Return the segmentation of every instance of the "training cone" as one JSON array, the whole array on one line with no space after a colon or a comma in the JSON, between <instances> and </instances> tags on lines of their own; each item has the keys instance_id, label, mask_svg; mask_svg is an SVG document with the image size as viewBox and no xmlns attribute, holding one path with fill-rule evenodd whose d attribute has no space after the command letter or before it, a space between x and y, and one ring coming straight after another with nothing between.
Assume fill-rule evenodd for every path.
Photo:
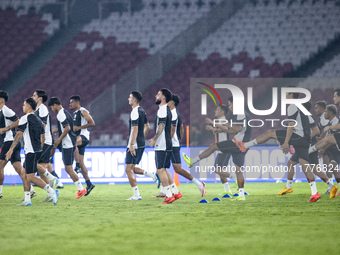
<instances>
[{"instance_id":1,"label":"training cone","mask_svg":"<svg viewBox=\"0 0 340 255\"><path fill-rule=\"evenodd\" d=\"M215 198L213 198L212 201L221 201L221 199L217 197Z\"/></svg>"},{"instance_id":2,"label":"training cone","mask_svg":"<svg viewBox=\"0 0 340 255\"><path fill-rule=\"evenodd\" d=\"M207 200L203 199L198 203L209 203Z\"/></svg>"},{"instance_id":3,"label":"training cone","mask_svg":"<svg viewBox=\"0 0 340 255\"><path fill-rule=\"evenodd\" d=\"M221 198L230 198L232 197L228 194L226 194Z\"/></svg>"}]
</instances>

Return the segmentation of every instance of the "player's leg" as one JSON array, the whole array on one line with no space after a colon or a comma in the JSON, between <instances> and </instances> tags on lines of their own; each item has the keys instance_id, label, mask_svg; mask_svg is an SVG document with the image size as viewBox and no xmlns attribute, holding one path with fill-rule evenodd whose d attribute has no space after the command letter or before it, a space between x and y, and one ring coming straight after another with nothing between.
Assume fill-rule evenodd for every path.
<instances>
[{"instance_id":1,"label":"player's leg","mask_svg":"<svg viewBox=\"0 0 340 255\"><path fill-rule=\"evenodd\" d=\"M205 184L204 182L200 182L195 178L187 171L183 169L182 170L181 162L180 151L180 147L173 147L171 154L171 161L174 169L176 173L180 175L193 182L197 187L202 197L204 197L206 192L205 189Z\"/></svg>"},{"instance_id":2,"label":"player's leg","mask_svg":"<svg viewBox=\"0 0 340 255\"><path fill-rule=\"evenodd\" d=\"M8 162L4 160L0 160L0 200L3 197L2 192L3 185L4 179L4 169L7 163Z\"/></svg>"},{"instance_id":3,"label":"player's leg","mask_svg":"<svg viewBox=\"0 0 340 255\"><path fill-rule=\"evenodd\" d=\"M80 173L81 171L80 162L79 153L79 149L78 147L81 146L81 141L79 146L78 145L78 138L80 138L80 140L81 140L80 136L77 136L77 146L75 147L74 156L76 164L74 171L77 173Z\"/></svg>"},{"instance_id":4,"label":"player's leg","mask_svg":"<svg viewBox=\"0 0 340 255\"><path fill-rule=\"evenodd\" d=\"M242 152L238 152L236 153L232 153L233 162L235 166L235 172L236 174L238 187L239 195L236 199L237 200L241 200L241 201L245 200L244 193L244 176L241 168L244 166L244 162L245 156L246 153Z\"/></svg>"},{"instance_id":5,"label":"player's leg","mask_svg":"<svg viewBox=\"0 0 340 255\"><path fill-rule=\"evenodd\" d=\"M198 156L194 158L189 158L184 152L183 154L183 158L189 167L191 167L196 163L202 159L208 157L217 150L218 150L217 144L215 143L211 145L210 144L209 148L204 151Z\"/></svg>"},{"instance_id":6,"label":"player's leg","mask_svg":"<svg viewBox=\"0 0 340 255\"><path fill-rule=\"evenodd\" d=\"M312 168L312 172L328 185L327 193L330 193L330 198L335 198L338 188L337 187L333 185L333 183L327 176L324 172L323 169L323 167L319 164L318 153L317 151L314 152L309 154L310 161L309 159L309 161Z\"/></svg>"},{"instance_id":7,"label":"player's leg","mask_svg":"<svg viewBox=\"0 0 340 255\"><path fill-rule=\"evenodd\" d=\"M53 169L53 157L50 157L49 160L47 167L47 169L51 174L57 178L58 178L58 182L57 187L59 189L65 188L64 187L58 175Z\"/></svg>"},{"instance_id":8,"label":"player's leg","mask_svg":"<svg viewBox=\"0 0 340 255\"><path fill-rule=\"evenodd\" d=\"M237 200L245 200L244 193L244 176L240 166L236 165L235 166L236 170L235 174L236 172L237 181L238 185L239 195L236 199Z\"/></svg>"},{"instance_id":9,"label":"player's leg","mask_svg":"<svg viewBox=\"0 0 340 255\"><path fill-rule=\"evenodd\" d=\"M196 163L200 161L200 160L208 157L213 153L218 150L219 150L227 154L228 153L235 153L240 151L240 150L236 144L234 142L230 140L226 140L221 142L215 143L209 146L209 148L204 151L198 156L192 159L188 157L183 153L183 158L189 167L191 167Z\"/></svg>"},{"instance_id":10,"label":"player's leg","mask_svg":"<svg viewBox=\"0 0 340 255\"><path fill-rule=\"evenodd\" d=\"M138 189L137 182L135 176L134 170L135 166L134 164L127 164L126 167L126 173L128 177L130 185L133 191L133 196L126 200L141 200L142 198Z\"/></svg>"},{"instance_id":11,"label":"player's leg","mask_svg":"<svg viewBox=\"0 0 340 255\"><path fill-rule=\"evenodd\" d=\"M52 146L53 145L50 145L44 144L40 158L38 161L38 172L40 176L44 181L45 183L49 183L50 186L55 190L58 182L58 178L54 176L46 169L49 162Z\"/></svg>"},{"instance_id":12,"label":"player's leg","mask_svg":"<svg viewBox=\"0 0 340 255\"><path fill-rule=\"evenodd\" d=\"M40 152L36 153L29 153L25 155L24 169L26 169L22 171L22 177L24 184L25 198L23 203L19 204L20 205L31 205L30 196L30 188L28 184L33 183L37 186L45 190L47 193L52 199L54 205L57 204L59 191L57 192L47 184L40 178L37 178L35 175L38 170L38 160L40 157Z\"/></svg>"},{"instance_id":13,"label":"player's leg","mask_svg":"<svg viewBox=\"0 0 340 255\"><path fill-rule=\"evenodd\" d=\"M82 145L80 146L76 146L75 153L76 156L76 151L78 151L78 161L81 171L82 174L85 180L87 187L86 185L86 189L87 193L85 195L85 196L89 195L91 191L95 188L95 185L91 182L89 177L88 175L88 171L85 165L84 159L85 149L85 148L88 143L88 141L85 137L86 141L87 142L82 141Z\"/></svg>"},{"instance_id":14,"label":"player's leg","mask_svg":"<svg viewBox=\"0 0 340 255\"><path fill-rule=\"evenodd\" d=\"M278 195L285 195L289 193L292 193L293 191L292 187L293 179L295 172L295 165L297 164L298 158L297 159L294 153L293 155L289 161L288 160L287 166L288 170L287 177L287 181L286 185L281 192L278 193Z\"/></svg>"},{"instance_id":15,"label":"player's leg","mask_svg":"<svg viewBox=\"0 0 340 255\"><path fill-rule=\"evenodd\" d=\"M75 148L74 147L72 148L68 148L62 149L62 156L65 167L66 172L67 172L76 186L78 190L77 195L75 198L78 199L87 193L86 192L86 191L82 185L78 177L77 173L73 170L72 165L74 158L74 152Z\"/></svg>"},{"instance_id":16,"label":"player's leg","mask_svg":"<svg viewBox=\"0 0 340 255\"><path fill-rule=\"evenodd\" d=\"M136 151L136 155L133 158L133 163L135 164L134 171L135 174L145 175L148 176L154 180L156 184L157 188L159 188L161 184L158 176L157 173L156 173L152 171L144 170L138 167L136 167L140 162L144 152L144 148L138 148L134 151ZM130 153L127 148L127 156L131 157L131 153Z\"/></svg>"},{"instance_id":17,"label":"player's leg","mask_svg":"<svg viewBox=\"0 0 340 255\"><path fill-rule=\"evenodd\" d=\"M49 184L53 189L56 189L58 182L58 178L57 178L54 176L46 169L47 163L38 163L38 167L37 165L39 175L40 177L44 182Z\"/></svg>"},{"instance_id":18,"label":"player's leg","mask_svg":"<svg viewBox=\"0 0 340 255\"><path fill-rule=\"evenodd\" d=\"M300 157L299 160L302 170L304 173L310 186L311 190L311 197L309 201L310 202L316 202L320 197L319 193L318 193L315 181L314 176L312 172L308 161L307 160Z\"/></svg>"},{"instance_id":19,"label":"player's leg","mask_svg":"<svg viewBox=\"0 0 340 255\"><path fill-rule=\"evenodd\" d=\"M171 203L176 200L171 191L171 185L170 187L171 182L173 183L172 177L170 180L166 168L170 168L170 162L171 152L169 151L155 151L155 157L157 173L163 186L164 193L166 194L164 201L162 203L166 204Z\"/></svg>"},{"instance_id":20,"label":"player's leg","mask_svg":"<svg viewBox=\"0 0 340 255\"><path fill-rule=\"evenodd\" d=\"M269 140L269 139L273 139L278 140L278 136L277 135L279 131L281 132L285 130L275 130L271 129L260 135L254 139L248 142L244 142L238 141L234 136L233 140L234 140L236 144L242 152L246 152L247 149L258 144L261 144Z\"/></svg>"},{"instance_id":21,"label":"player's leg","mask_svg":"<svg viewBox=\"0 0 340 255\"><path fill-rule=\"evenodd\" d=\"M312 153L320 149L322 149L326 147L326 146L330 144L334 145L337 144L337 140L335 138L333 134L329 134L324 137L324 138L319 141L314 145L309 148L309 153Z\"/></svg>"},{"instance_id":22,"label":"player's leg","mask_svg":"<svg viewBox=\"0 0 340 255\"><path fill-rule=\"evenodd\" d=\"M225 195L229 195L231 198L232 193L228 181L229 176L230 178L230 173L224 170L223 167L228 165L230 154L220 153L218 153L215 160L215 173L219 175L220 179L225 191L221 194L224 196Z\"/></svg>"}]
</instances>

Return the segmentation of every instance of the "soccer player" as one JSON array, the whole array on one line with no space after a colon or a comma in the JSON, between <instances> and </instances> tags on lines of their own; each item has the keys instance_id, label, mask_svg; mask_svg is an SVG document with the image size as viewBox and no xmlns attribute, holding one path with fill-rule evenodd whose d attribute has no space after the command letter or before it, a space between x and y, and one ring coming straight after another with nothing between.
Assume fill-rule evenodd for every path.
<instances>
[{"instance_id":1,"label":"soccer player","mask_svg":"<svg viewBox=\"0 0 340 255\"><path fill-rule=\"evenodd\" d=\"M164 188L164 191L166 195L164 200L161 204L169 204L182 197L182 194L178 190L176 186L170 173L166 169L170 167L170 161L172 148L171 129L171 123L172 117L170 109L167 104L172 98L172 94L170 90L164 88L157 92L155 103L160 106L155 118L156 135L153 138L149 140L150 144L150 147L155 147L155 158L157 173L159 177Z\"/></svg>"},{"instance_id":2,"label":"soccer player","mask_svg":"<svg viewBox=\"0 0 340 255\"><path fill-rule=\"evenodd\" d=\"M320 134L325 134L323 131L323 129L327 126L329 122L325 117L325 110L327 105L326 101L322 100L316 102L314 110L315 115L319 117L318 123L317 125L320 131ZM331 171L328 171L328 167L325 168L326 174L327 176L332 184L333 184L332 173ZM325 165L327 161L327 159L329 164L329 159L327 155L323 156L323 161ZM327 189L327 191L322 194L329 194L331 190ZM322 137L319 136L315 139L319 140L324 137Z\"/></svg>"},{"instance_id":3,"label":"soccer player","mask_svg":"<svg viewBox=\"0 0 340 255\"><path fill-rule=\"evenodd\" d=\"M336 145L337 149L340 150L340 133L336 133L332 134L328 134L314 145L309 148L309 153L312 153L321 149L326 149L332 146L332 145ZM333 100L334 104L339 107L340 103L340 89L336 89L334 93ZM323 132L327 132L330 130L340 130L340 123L328 126L324 128ZM337 165L333 171L334 176L339 174L339 166ZM340 186L340 180L338 179L337 181Z\"/></svg>"},{"instance_id":4,"label":"soccer player","mask_svg":"<svg viewBox=\"0 0 340 255\"><path fill-rule=\"evenodd\" d=\"M86 191L79 180L78 176L72 168L72 164L74 159L74 152L76 144L76 135L73 130L73 119L70 113L62 107L60 99L56 97L52 97L49 101L48 105L53 112L57 113L57 120L58 124L59 138L55 140L52 151L54 151L61 143L62 151L62 157L65 167L66 172L67 172L75 184L78 190L77 194L75 198L78 199L85 195Z\"/></svg>"},{"instance_id":5,"label":"soccer player","mask_svg":"<svg viewBox=\"0 0 340 255\"><path fill-rule=\"evenodd\" d=\"M147 120L145 111L139 104L142 99L142 93L138 91L133 91L129 96L128 100L129 104L132 108L129 120L129 137L126 154L126 171L131 187L133 191L133 196L126 200L141 200L142 198L138 189L135 174L147 175L153 179L156 183L159 189L160 181L158 175L154 173L143 170L135 166L140 163L145 147L145 138L149 131L149 124Z\"/></svg>"},{"instance_id":6,"label":"soccer player","mask_svg":"<svg viewBox=\"0 0 340 255\"><path fill-rule=\"evenodd\" d=\"M88 110L81 106L80 101L80 95L74 95L70 97L70 103L69 105L70 109L74 111L73 116L73 130L76 135L76 147L74 152L74 156L76 161L76 167L75 171L77 174L79 169L80 170L86 182L86 192L85 196L89 195L92 190L94 189L95 185L91 182L89 178L87 169L84 162L84 158L85 148L89 143L90 136L89 127L94 127L95 123L93 119Z\"/></svg>"},{"instance_id":7,"label":"soccer player","mask_svg":"<svg viewBox=\"0 0 340 255\"><path fill-rule=\"evenodd\" d=\"M338 184L340 185L340 172L335 170L338 169L338 164L340 160L340 152L337 147L336 145L331 145L327 148L323 148L325 149L320 150L319 155L322 155L324 159L324 165L327 165L326 169L329 174L331 179L332 179L332 174L334 174L334 176ZM326 127L330 126L334 126L338 124L340 120L336 117L337 111L337 107L333 104L326 106L325 117L329 122L328 124L324 129L323 133L323 137L328 134L334 134L339 133L340 130L334 130L326 128ZM324 193L329 193L332 191L329 189ZM312 153L318 153L317 151Z\"/></svg>"},{"instance_id":8,"label":"soccer player","mask_svg":"<svg viewBox=\"0 0 340 255\"><path fill-rule=\"evenodd\" d=\"M209 157L213 153L218 150L226 154L231 153L235 167L237 179L239 190L239 196L235 199L241 201L245 200L244 191L244 177L241 169L242 165L243 167L246 150L241 152L233 140L226 140L216 143L212 144L208 149L203 152L198 156L192 159L187 156L183 153L183 157L189 167L191 167L196 163L203 159ZM245 141L249 141L251 134L251 127L247 125L249 117L248 113L246 111L245 115L233 115L232 122L226 124L226 126L218 124L217 123L216 127L221 129L221 131L230 134L235 134L234 138L238 138L238 140ZM228 102L229 110L233 113L233 97L229 97ZM241 121L243 124L240 125Z\"/></svg>"},{"instance_id":9,"label":"soccer player","mask_svg":"<svg viewBox=\"0 0 340 255\"><path fill-rule=\"evenodd\" d=\"M223 185L225 190L222 194L223 196L228 194L231 198L232 193L228 182L228 178L230 178L230 173L223 171L222 170L223 166L227 166L231 155L230 153L217 152L219 153L216 155L215 164L215 172L220 176L221 182ZM213 127L213 122L210 118L206 118L206 125L207 123L206 129L213 132L215 134L217 142L220 142L225 141L229 139L229 134L224 132L223 133L221 128ZM215 111L215 118L219 119L221 121L225 122L227 121L226 117L225 117L228 112L228 108L227 106L223 104L218 106Z\"/></svg>"},{"instance_id":10,"label":"soccer player","mask_svg":"<svg viewBox=\"0 0 340 255\"><path fill-rule=\"evenodd\" d=\"M338 189L337 187L333 185L333 184L319 166L318 153L319 152L316 152L309 154L309 162L312 168L313 173L319 177L321 179L328 185L330 192L330 198L334 198ZM287 183L283 190L277 194L281 195L283 195L294 192L293 191L292 187L294 172L294 166L299 163L298 162L298 157L297 153L294 153L288 162L287 167L288 165L288 170ZM316 136L321 133L319 129L316 125L314 118L310 115L308 117L310 125L311 132L310 137L311 135L311 141L312 141L311 145L313 145L317 142L316 140ZM303 104L309 112L311 108L311 104L312 103L308 102Z\"/></svg>"},{"instance_id":11,"label":"soccer player","mask_svg":"<svg viewBox=\"0 0 340 255\"><path fill-rule=\"evenodd\" d=\"M292 103L288 108L288 119L289 119L294 121L290 121L286 130L269 130L263 134L254 139L250 141L245 143L241 141L234 137L235 143L239 147L241 151L245 151L249 148L255 145L264 143L270 139L274 139L280 142L282 150L286 155L290 150L290 144L295 148L296 156L308 181L311 188L311 196L308 202L315 202L322 197L318 193L314 177L309 164L309 159L308 150L310 143L310 126L308 116L304 114ZM295 99L299 98L299 93L286 93L286 99Z\"/></svg>"},{"instance_id":12,"label":"soccer player","mask_svg":"<svg viewBox=\"0 0 340 255\"><path fill-rule=\"evenodd\" d=\"M327 126L329 122L325 117L325 112L327 104L325 101L321 100L316 102L314 110L315 115L319 117L318 126L320 133L324 131L322 130Z\"/></svg>"},{"instance_id":13,"label":"soccer player","mask_svg":"<svg viewBox=\"0 0 340 255\"><path fill-rule=\"evenodd\" d=\"M37 103L31 98L29 98L24 101L23 107L23 111L25 114L19 121L18 131L10 148L6 154L6 160L10 159L16 147L19 143L23 136L25 152L25 157L24 168L22 172L22 176L25 194L25 200L18 206L28 206L32 205L31 201L30 192L30 182L35 184L46 191L48 196L52 197L53 205L57 205L58 199L59 191L52 188L41 179L36 177L35 174L37 171L38 161L41 155L42 151L42 145L44 142L44 135L45 131L41 121L34 113Z\"/></svg>"},{"instance_id":14,"label":"soccer player","mask_svg":"<svg viewBox=\"0 0 340 255\"><path fill-rule=\"evenodd\" d=\"M54 190L57 186L58 182L58 177L54 171L54 175L46 169L47 164L49 164L50 153L53 145L52 131L51 126L51 120L50 115L48 109L44 104L47 100L48 97L46 91L38 89L33 93L32 99L33 98L37 104L37 107L34 113L39 117L43 124L45 131L45 141L42 149L42 153L38 162L38 173L40 174L41 178L45 177L44 181L49 184Z\"/></svg>"},{"instance_id":15,"label":"soccer player","mask_svg":"<svg viewBox=\"0 0 340 255\"><path fill-rule=\"evenodd\" d=\"M2 192L4 177L4 169L8 161L6 159L6 155L13 142L15 134L16 136L15 128L19 123L19 119L13 110L12 110L5 105L8 100L8 93L4 91L0 90L0 133L3 143L1 147L0 158L0 199L3 197ZM19 143L13 150L13 155L9 158L15 170L21 178L21 161L20 152L21 148ZM35 197L36 193L31 185L31 198Z\"/></svg>"},{"instance_id":16,"label":"soccer player","mask_svg":"<svg viewBox=\"0 0 340 255\"><path fill-rule=\"evenodd\" d=\"M182 137L184 133L184 130L182 122L180 113L176 107L177 107L180 101L180 97L176 94L172 95L172 99L167 103L171 111L172 117L171 135L172 139L172 148L171 159L175 172L181 175L196 184L197 187L200 192L201 196L204 197L206 192L205 187L205 182L200 182L195 178L186 170L182 169L181 165L180 146L180 142Z\"/></svg>"}]
</instances>

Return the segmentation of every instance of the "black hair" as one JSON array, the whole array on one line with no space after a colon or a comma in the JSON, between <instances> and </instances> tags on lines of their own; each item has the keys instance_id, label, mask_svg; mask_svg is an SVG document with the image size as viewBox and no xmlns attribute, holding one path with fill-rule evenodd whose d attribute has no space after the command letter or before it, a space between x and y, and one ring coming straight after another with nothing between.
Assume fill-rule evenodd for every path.
<instances>
[{"instance_id":1,"label":"black hair","mask_svg":"<svg viewBox=\"0 0 340 255\"><path fill-rule=\"evenodd\" d=\"M48 103L48 106L52 106L56 104L59 105L61 105L60 99L57 97L51 97Z\"/></svg>"},{"instance_id":2,"label":"black hair","mask_svg":"<svg viewBox=\"0 0 340 255\"><path fill-rule=\"evenodd\" d=\"M173 100L176 107L177 107L178 103L179 105L180 99L180 98L177 94L173 94L172 97L172 102Z\"/></svg>"},{"instance_id":3,"label":"black hair","mask_svg":"<svg viewBox=\"0 0 340 255\"><path fill-rule=\"evenodd\" d=\"M72 99L75 101L80 102L81 100L79 95L74 95L70 97L70 101Z\"/></svg>"},{"instance_id":4,"label":"black hair","mask_svg":"<svg viewBox=\"0 0 340 255\"><path fill-rule=\"evenodd\" d=\"M316 102L316 106L317 105L323 108L324 109L325 109L327 105L326 101L322 100L320 100Z\"/></svg>"},{"instance_id":5,"label":"black hair","mask_svg":"<svg viewBox=\"0 0 340 255\"><path fill-rule=\"evenodd\" d=\"M225 116L228 112L228 107L224 104L220 104L219 107L220 107L223 112L224 110L224 114Z\"/></svg>"},{"instance_id":6,"label":"black hair","mask_svg":"<svg viewBox=\"0 0 340 255\"><path fill-rule=\"evenodd\" d=\"M229 100L232 104L233 102L233 96L231 96L228 98L228 102Z\"/></svg>"},{"instance_id":7,"label":"black hair","mask_svg":"<svg viewBox=\"0 0 340 255\"><path fill-rule=\"evenodd\" d=\"M34 112L36 109L37 104L35 100L31 98L27 98L25 101L26 103L30 105Z\"/></svg>"},{"instance_id":8,"label":"black hair","mask_svg":"<svg viewBox=\"0 0 340 255\"><path fill-rule=\"evenodd\" d=\"M295 92L288 92L289 94L293 94L293 98L296 99L298 99L300 94L301 93ZM293 85L291 85L287 87L291 88L295 88L297 87Z\"/></svg>"},{"instance_id":9,"label":"black hair","mask_svg":"<svg viewBox=\"0 0 340 255\"><path fill-rule=\"evenodd\" d=\"M37 93L38 97L42 97L43 101L44 104L47 100L48 98L48 96L45 90L39 89L38 88L35 92Z\"/></svg>"},{"instance_id":10,"label":"black hair","mask_svg":"<svg viewBox=\"0 0 340 255\"><path fill-rule=\"evenodd\" d=\"M336 89L335 91L339 97L340 95L340 88L338 89Z\"/></svg>"},{"instance_id":11,"label":"black hair","mask_svg":"<svg viewBox=\"0 0 340 255\"><path fill-rule=\"evenodd\" d=\"M165 88L163 88L160 90L165 97L166 98L166 102L167 104L170 100L171 102L172 97L172 93L169 89Z\"/></svg>"},{"instance_id":12,"label":"black hair","mask_svg":"<svg viewBox=\"0 0 340 255\"><path fill-rule=\"evenodd\" d=\"M131 92L132 96L136 99L138 103L142 100L142 93L139 91L135 91Z\"/></svg>"},{"instance_id":13,"label":"black hair","mask_svg":"<svg viewBox=\"0 0 340 255\"><path fill-rule=\"evenodd\" d=\"M312 105L310 101L307 102L302 104L309 112L311 108L311 104Z\"/></svg>"},{"instance_id":14,"label":"black hair","mask_svg":"<svg viewBox=\"0 0 340 255\"><path fill-rule=\"evenodd\" d=\"M3 98L5 101L6 103L8 100L9 94L6 92L2 90L0 90L0 98Z\"/></svg>"},{"instance_id":15,"label":"black hair","mask_svg":"<svg viewBox=\"0 0 340 255\"><path fill-rule=\"evenodd\" d=\"M326 106L326 110L331 111L335 116L337 113L337 107L333 104L328 105Z\"/></svg>"}]
</instances>

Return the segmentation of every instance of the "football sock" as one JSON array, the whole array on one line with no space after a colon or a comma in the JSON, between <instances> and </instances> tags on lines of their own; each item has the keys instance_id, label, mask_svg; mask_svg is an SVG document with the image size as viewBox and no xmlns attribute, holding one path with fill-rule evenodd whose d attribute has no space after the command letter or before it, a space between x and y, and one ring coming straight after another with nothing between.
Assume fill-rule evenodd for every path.
<instances>
[{"instance_id":1,"label":"football sock","mask_svg":"<svg viewBox=\"0 0 340 255\"><path fill-rule=\"evenodd\" d=\"M315 181L311 182L309 184L311 188L311 195L316 195L317 191L317 189Z\"/></svg>"},{"instance_id":2,"label":"football sock","mask_svg":"<svg viewBox=\"0 0 340 255\"><path fill-rule=\"evenodd\" d=\"M223 183L224 188L226 192L230 192L231 190L230 191L229 183Z\"/></svg>"},{"instance_id":3,"label":"football sock","mask_svg":"<svg viewBox=\"0 0 340 255\"><path fill-rule=\"evenodd\" d=\"M286 188L289 189L292 187L293 180L287 180Z\"/></svg>"}]
</instances>

